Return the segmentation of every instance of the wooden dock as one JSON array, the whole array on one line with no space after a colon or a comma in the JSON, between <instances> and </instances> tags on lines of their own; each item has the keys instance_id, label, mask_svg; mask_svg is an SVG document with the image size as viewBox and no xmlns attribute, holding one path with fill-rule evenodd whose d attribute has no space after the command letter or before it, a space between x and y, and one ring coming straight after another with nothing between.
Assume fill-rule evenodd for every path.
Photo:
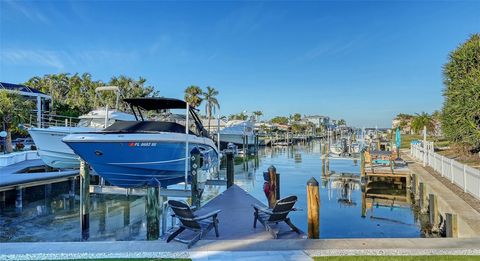
<instances>
[{"instance_id":1,"label":"wooden dock","mask_svg":"<svg viewBox=\"0 0 480 261\"><path fill-rule=\"evenodd\" d=\"M199 215L217 210L221 210L218 216L219 222L219 232L220 236L217 239L213 230L202 240L269 240L273 239L270 233L269 234L259 222L256 229L253 228L254 215L253 204L262 204L262 203L237 185L234 185L210 201L197 211ZM307 237L305 233L298 234L294 232L284 223L280 223L273 229L279 229L279 239L302 239ZM187 232L183 232L178 238L190 240L194 234Z\"/></svg>"}]
</instances>

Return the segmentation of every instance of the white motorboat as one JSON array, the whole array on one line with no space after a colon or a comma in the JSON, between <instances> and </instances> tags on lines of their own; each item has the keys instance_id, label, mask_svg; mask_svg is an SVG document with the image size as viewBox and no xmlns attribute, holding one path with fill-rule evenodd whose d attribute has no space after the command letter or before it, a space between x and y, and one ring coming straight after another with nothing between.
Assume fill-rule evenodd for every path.
<instances>
[{"instance_id":1,"label":"white motorboat","mask_svg":"<svg viewBox=\"0 0 480 261\"><path fill-rule=\"evenodd\" d=\"M255 138L254 125L251 121L235 120L230 120L222 130L220 130L220 141L222 147L226 147L228 143L232 143L242 148L244 143L248 146L255 144Z\"/></svg>"},{"instance_id":2,"label":"white motorboat","mask_svg":"<svg viewBox=\"0 0 480 261\"><path fill-rule=\"evenodd\" d=\"M76 126L68 127L70 126L50 126L46 128L32 127L27 130L34 141L39 155L43 162L50 167L59 168L79 168L79 163L78 156L61 140L67 135L75 133L99 131L109 126L118 121L133 121L136 119L133 115L118 111L115 109L108 109L108 105L105 109L97 109L79 117L80 120ZM117 103L116 108L118 108L118 104L119 92L118 87L110 86L96 88L96 92L108 90L113 90L117 92Z\"/></svg>"}]
</instances>

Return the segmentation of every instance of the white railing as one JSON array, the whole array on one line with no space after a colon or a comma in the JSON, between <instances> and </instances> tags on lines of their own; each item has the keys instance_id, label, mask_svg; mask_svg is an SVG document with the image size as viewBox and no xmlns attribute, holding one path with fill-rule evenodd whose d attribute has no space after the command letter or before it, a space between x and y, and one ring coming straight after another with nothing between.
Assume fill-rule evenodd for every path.
<instances>
[{"instance_id":1,"label":"white railing","mask_svg":"<svg viewBox=\"0 0 480 261\"><path fill-rule=\"evenodd\" d=\"M411 149L410 153L413 158L421 162L423 162L424 166L430 166L443 177L444 177L464 190L464 192L468 193L480 200L480 170L471 167L460 163L452 159L445 157L434 152L433 142L426 142L425 144L421 143L411 144Z\"/></svg>"},{"instance_id":2,"label":"white railing","mask_svg":"<svg viewBox=\"0 0 480 261\"><path fill-rule=\"evenodd\" d=\"M75 127L79 121L81 119L74 117L63 116L59 115L45 114L42 113L40 117L40 125L37 121L37 117L33 114L30 115L30 117L28 127L40 127L45 128L53 126L64 127Z\"/></svg>"}]
</instances>

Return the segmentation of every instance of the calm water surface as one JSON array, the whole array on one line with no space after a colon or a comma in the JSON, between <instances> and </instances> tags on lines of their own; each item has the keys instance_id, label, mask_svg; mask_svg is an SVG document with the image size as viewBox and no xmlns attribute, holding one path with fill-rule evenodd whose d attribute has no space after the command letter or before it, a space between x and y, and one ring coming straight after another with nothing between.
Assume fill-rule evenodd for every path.
<instances>
[{"instance_id":1,"label":"calm water surface","mask_svg":"<svg viewBox=\"0 0 480 261\"><path fill-rule=\"evenodd\" d=\"M273 164L281 176L281 196L298 195L297 207L304 210L291 213L291 220L302 230L307 230L306 183L313 176L320 184L321 209L320 214L320 238L402 237L421 237L421 228L413 209L408 203L398 201L363 199L366 211L362 217L362 188L359 176L359 164L352 160L330 160L330 172L322 173L322 165L319 142L313 142L306 145L296 145L289 148L265 148L260 151L258 159L253 158L248 161L237 159L235 167L235 183L266 204L266 198L263 191L263 173ZM13 207L2 208L0 215L0 241L81 241L78 194L74 201L69 200L67 186L59 184L53 186L53 197L40 199L24 204L23 212L17 213ZM92 209L90 215L90 240L146 240L145 198L137 197L92 195ZM207 186L203 198L205 202L223 191L225 187ZM41 189L35 192L43 196ZM219 175L224 175L223 169Z\"/></svg>"}]
</instances>

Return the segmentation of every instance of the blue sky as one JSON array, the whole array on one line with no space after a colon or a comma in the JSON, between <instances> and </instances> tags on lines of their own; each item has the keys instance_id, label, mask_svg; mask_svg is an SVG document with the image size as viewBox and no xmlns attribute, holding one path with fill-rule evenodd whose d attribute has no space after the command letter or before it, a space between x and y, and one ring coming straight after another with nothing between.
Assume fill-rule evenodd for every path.
<instances>
[{"instance_id":1,"label":"blue sky","mask_svg":"<svg viewBox=\"0 0 480 261\"><path fill-rule=\"evenodd\" d=\"M431 112L442 107L442 65L447 61L448 53L474 33L480 33L480 2L434 1L356 1L262 2L248 1L230 2L86 1L0 1L0 81L17 83L24 82L32 76L64 72L90 72L94 78L106 81L113 75L124 74L135 78L142 76L164 96L182 98L184 88L190 85L213 86L219 90L222 114L262 110L267 118L295 113L328 115L334 118L345 118L348 123L358 126L390 126L391 119L398 113Z\"/></svg>"}]
</instances>

